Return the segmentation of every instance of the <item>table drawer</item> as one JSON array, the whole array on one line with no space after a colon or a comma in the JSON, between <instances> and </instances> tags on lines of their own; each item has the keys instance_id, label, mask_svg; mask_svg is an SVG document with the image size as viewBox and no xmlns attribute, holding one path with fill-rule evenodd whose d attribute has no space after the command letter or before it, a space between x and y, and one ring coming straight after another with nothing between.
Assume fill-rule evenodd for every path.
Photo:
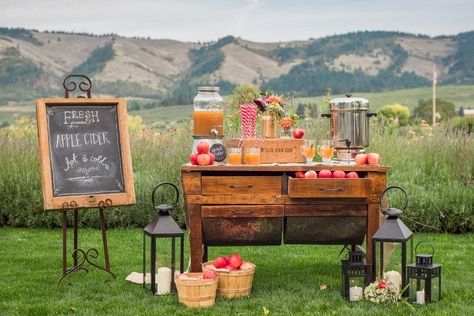
<instances>
[{"instance_id":1,"label":"table drawer","mask_svg":"<svg viewBox=\"0 0 474 316\"><path fill-rule=\"evenodd\" d=\"M201 181L202 187L202 195L224 195L247 194L281 194L281 176L203 176Z\"/></svg>"},{"instance_id":2,"label":"table drawer","mask_svg":"<svg viewBox=\"0 0 474 316\"><path fill-rule=\"evenodd\" d=\"M291 198L366 198L368 193L370 190L371 180L367 178L353 179L311 179L289 178L288 183L288 196Z\"/></svg>"},{"instance_id":3,"label":"table drawer","mask_svg":"<svg viewBox=\"0 0 474 316\"><path fill-rule=\"evenodd\" d=\"M210 246L233 245L277 245L281 244L283 224L283 219L284 209L283 205L228 205L224 206L203 206L201 211L202 219L203 243Z\"/></svg>"}]
</instances>

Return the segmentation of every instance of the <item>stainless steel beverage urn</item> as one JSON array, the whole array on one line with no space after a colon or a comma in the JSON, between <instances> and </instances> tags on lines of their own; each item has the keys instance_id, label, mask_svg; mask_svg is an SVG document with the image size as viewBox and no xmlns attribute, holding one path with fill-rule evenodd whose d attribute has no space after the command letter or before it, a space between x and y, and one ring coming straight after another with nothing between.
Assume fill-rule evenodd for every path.
<instances>
[{"instance_id":1,"label":"stainless steel beverage urn","mask_svg":"<svg viewBox=\"0 0 474 316\"><path fill-rule=\"evenodd\" d=\"M369 118L378 114L369 112L369 101L364 98L353 97L348 93L346 97L330 99L330 114L322 114L322 117L330 118L330 136L334 141L336 152L336 159L342 161L350 161L357 153L364 152L364 147L369 146Z\"/></svg>"}]
</instances>

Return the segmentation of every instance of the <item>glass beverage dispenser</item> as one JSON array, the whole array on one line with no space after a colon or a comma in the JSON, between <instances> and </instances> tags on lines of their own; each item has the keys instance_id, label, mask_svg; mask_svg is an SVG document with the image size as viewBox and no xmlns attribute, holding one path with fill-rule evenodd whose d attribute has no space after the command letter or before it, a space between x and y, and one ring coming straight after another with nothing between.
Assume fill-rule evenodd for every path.
<instances>
[{"instance_id":1,"label":"glass beverage dispenser","mask_svg":"<svg viewBox=\"0 0 474 316\"><path fill-rule=\"evenodd\" d=\"M201 142L207 142L210 146L210 150L215 156L215 161L219 162L224 161L226 157L226 153L223 141L223 126L224 114L223 112L224 102L223 98L219 95L219 87L198 87L198 93L194 99L193 128L193 140L194 138L192 152L196 152L197 145Z\"/></svg>"},{"instance_id":2,"label":"glass beverage dispenser","mask_svg":"<svg viewBox=\"0 0 474 316\"><path fill-rule=\"evenodd\" d=\"M194 108L193 119L194 123L193 136L212 138L221 137L223 136L223 99L219 94L219 87L198 87L198 93L194 99Z\"/></svg>"}]
</instances>

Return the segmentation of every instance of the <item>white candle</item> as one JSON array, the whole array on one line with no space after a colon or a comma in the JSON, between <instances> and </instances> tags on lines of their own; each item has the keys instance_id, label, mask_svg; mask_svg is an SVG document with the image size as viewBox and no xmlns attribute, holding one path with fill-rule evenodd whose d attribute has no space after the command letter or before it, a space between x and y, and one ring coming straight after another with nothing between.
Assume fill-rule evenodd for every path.
<instances>
[{"instance_id":1,"label":"white candle","mask_svg":"<svg viewBox=\"0 0 474 316\"><path fill-rule=\"evenodd\" d=\"M357 301L361 299L362 299L363 294L363 290L362 287L354 286L355 287L350 287L349 292L349 300L352 301Z\"/></svg>"},{"instance_id":2,"label":"white candle","mask_svg":"<svg viewBox=\"0 0 474 316\"><path fill-rule=\"evenodd\" d=\"M401 282L402 278L400 273L396 271L389 271L384 274L384 278L386 279L388 283L391 283L399 292L400 290Z\"/></svg>"},{"instance_id":3,"label":"white candle","mask_svg":"<svg viewBox=\"0 0 474 316\"><path fill-rule=\"evenodd\" d=\"M416 294L416 303L419 304L425 304L425 291L423 290L419 291L417 291Z\"/></svg>"},{"instance_id":4,"label":"white candle","mask_svg":"<svg viewBox=\"0 0 474 316\"><path fill-rule=\"evenodd\" d=\"M158 269L157 282L157 294L159 295L166 294L170 293L171 285L171 269L167 267L162 267Z\"/></svg>"}]
</instances>

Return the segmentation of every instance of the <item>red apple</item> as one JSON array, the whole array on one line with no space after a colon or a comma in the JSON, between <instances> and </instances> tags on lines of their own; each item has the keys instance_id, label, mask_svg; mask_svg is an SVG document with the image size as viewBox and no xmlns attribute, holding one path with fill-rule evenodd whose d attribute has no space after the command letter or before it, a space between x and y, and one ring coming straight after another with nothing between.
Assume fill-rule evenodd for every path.
<instances>
[{"instance_id":1,"label":"red apple","mask_svg":"<svg viewBox=\"0 0 474 316\"><path fill-rule=\"evenodd\" d=\"M212 280L216 279L218 275L217 274L216 272L212 270L208 270L203 273L203 279L212 279Z\"/></svg>"},{"instance_id":2,"label":"red apple","mask_svg":"<svg viewBox=\"0 0 474 316\"><path fill-rule=\"evenodd\" d=\"M197 146L197 150L198 154L207 154L209 151L210 147L208 143L206 142L200 142Z\"/></svg>"},{"instance_id":3,"label":"red apple","mask_svg":"<svg viewBox=\"0 0 474 316\"><path fill-rule=\"evenodd\" d=\"M298 178L305 178L305 173L304 173L300 171L299 171L295 173L295 177Z\"/></svg>"},{"instance_id":4,"label":"red apple","mask_svg":"<svg viewBox=\"0 0 474 316\"><path fill-rule=\"evenodd\" d=\"M238 269L242 263L242 259L240 255L236 253L234 253L230 255L229 260L229 265L235 268L236 269Z\"/></svg>"},{"instance_id":5,"label":"red apple","mask_svg":"<svg viewBox=\"0 0 474 316\"><path fill-rule=\"evenodd\" d=\"M198 154L197 153L193 153L189 156L189 160L192 165L198 165L197 158Z\"/></svg>"},{"instance_id":6,"label":"red apple","mask_svg":"<svg viewBox=\"0 0 474 316\"><path fill-rule=\"evenodd\" d=\"M221 256L222 257L217 257L214 261L214 266L217 268L224 268L228 263L226 258Z\"/></svg>"},{"instance_id":7,"label":"red apple","mask_svg":"<svg viewBox=\"0 0 474 316\"><path fill-rule=\"evenodd\" d=\"M359 178L358 174L355 172L350 172L346 174L346 178L350 178L354 179L355 178Z\"/></svg>"},{"instance_id":8,"label":"red apple","mask_svg":"<svg viewBox=\"0 0 474 316\"><path fill-rule=\"evenodd\" d=\"M319 172L319 178L332 178L332 172L329 170L324 169Z\"/></svg>"},{"instance_id":9,"label":"red apple","mask_svg":"<svg viewBox=\"0 0 474 316\"><path fill-rule=\"evenodd\" d=\"M293 129L293 137L296 139L301 139L304 135L304 130L301 128L297 127Z\"/></svg>"},{"instance_id":10,"label":"red apple","mask_svg":"<svg viewBox=\"0 0 474 316\"><path fill-rule=\"evenodd\" d=\"M209 165L211 157L207 154L198 154L197 157L197 161L200 166L205 166Z\"/></svg>"},{"instance_id":11,"label":"red apple","mask_svg":"<svg viewBox=\"0 0 474 316\"><path fill-rule=\"evenodd\" d=\"M344 178L346 177L346 173L343 171L341 170L337 170L333 172L332 177L333 178Z\"/></svg>"},{"instance_id":12,"label":"red apple","mask_svg":"<svg viewBox=\"0 0 474 316\"><path fill-rule=\"evenodd\" d=\"M318 176L316 172L317 171L311 170L307 171L304 175L304 178L318 178Z\"/></svg>"},{"instance_id":13,"label":"red apple","mask_svg":"<svg viewBox=\"0 0 474 316\"><path fill-rule=\"evenodd\" d=\"M362 165L367 164L368 160L368 158L366 154L357 154L354 159L356 164L358 165Z\"/></svg>"},{"instance_id":14,"label":"red apple","mask_svg":"<svg viewBox=\"0 0 474 316\"><path fill-rule=\"evenodd\" d=\"M209 157L210 155L210 160L209 165L213 165L215 161L215 155L212 153L208 153Z\"/></svg>"},{"instance_id":15,"label":"red apple","mask_svg":"<svg viewBox=\"0 0 474 316\"><path fill-rule=\"evenodd\" d=\"M238 268L235 268L229 264L230 265L228 265L223 268L230 270L235 270Z\"/></svg>"},{"instance_id":16,"label":"red apple","mask_svg":"<svg viewBox=\"0 0 474 316\"><path fill-rule=\"evenodd\" d=\"M379 164L380 162L380 155L376 153L369 153L368 155L367 153L367 158L368 164L375 165Z\"/></svg>"}]
</instances>

